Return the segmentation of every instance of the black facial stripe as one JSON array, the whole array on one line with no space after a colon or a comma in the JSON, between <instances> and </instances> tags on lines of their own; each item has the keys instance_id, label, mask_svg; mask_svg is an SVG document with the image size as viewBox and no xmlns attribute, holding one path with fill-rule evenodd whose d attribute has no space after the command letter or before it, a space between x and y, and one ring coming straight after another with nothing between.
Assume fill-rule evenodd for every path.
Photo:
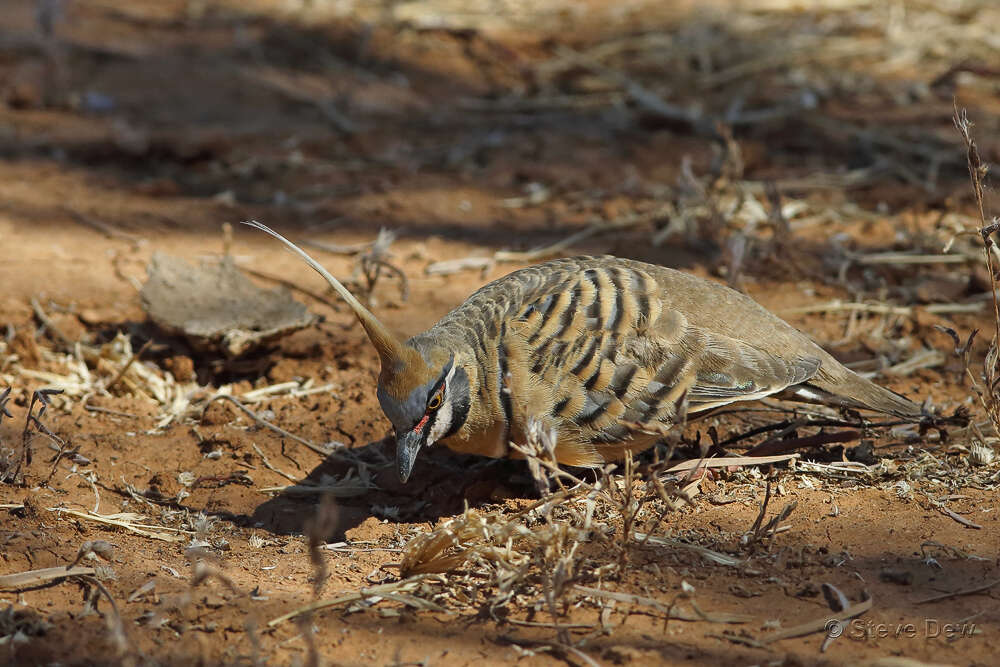
<instances>
[{"instance_id":1,"label":"black facial stripe","mask_svg":"<svg viewBox=\"0 0 1000 667\"><path fill-rule=\"evenodd\" d=\"M431 391L427 395L427 401L429 402L432 397L444 386L446 378L454 363L453 357L444 368L441 374L435 382L433 383Z\"/></svg>"},{"instance_id":2,"label":"black facial stripe","mask_svg":"<svg viewBox=\"0 0 1000 667\"><path fill-rule=\"evenodd\" d=\"M425 409L424 415L421 416L421 420L426 416L428 420L424 423L421 433L421 447L425 446L430 433L437 419L439 410L429 410ZM433 385L431 390L427 393L427 402L428 404L437 393L443 389L446 382L446 379L454 364L454 357L445 366L441 374ZM468 408L468 384L466 379L465 404L465 411L467 414ZM454 407L453 409L453 418L448 435L456 430L454 415ZM462 422L464 422L465 415L462 415Z\"/></svg>"},{"instance_id":3,"label":"black facial stripe","mask_svg":"<svg viewBox=\"0 0 1000 667\"><path fill-rule=\"evenodd\" d=\"M394 399L379 388L379 400L385 413L389 417L398 433L402 431L413 431L418 423L423 419L427 412L427 405L430 398L443 386L444 382L454 363L452 358L445 366L441 374L434 380L412 390L408 397L401 402Z\"/></svg>"},{"instance_id":4,"label":"black facial stripe","mask_svg":"<svg viewBox=\"0 0 1000 667\"><path fill-rule=\"evenodd\" d=\"M465 423L471 406L468 375L460 366L455 372L449 385L449 393L452 404L452 419L448 432L441 438L446 438L456 433Z\"/></svg>"}]
</instances>

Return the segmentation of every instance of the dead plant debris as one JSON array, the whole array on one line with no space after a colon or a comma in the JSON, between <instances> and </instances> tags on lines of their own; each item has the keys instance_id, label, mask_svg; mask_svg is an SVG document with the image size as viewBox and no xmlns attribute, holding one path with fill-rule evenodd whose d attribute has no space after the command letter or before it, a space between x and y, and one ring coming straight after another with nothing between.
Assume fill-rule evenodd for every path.
<instances>
[{"instance_id":1,"label":"dead plant debris","mask_svg":"<svg viewBox=\"0 0 1000 667\"><path fill-rule=\"evenodd\" d=\"M996 1L861 0L706 2L690 13L679 3L466 1L195 3L15 2L0 38L0 116L5 149L0 164L0 265L8 267L0 313L0 652L16 661L141 664L172 659L205 664L319 664L343 660L395 665L522 660L540 664L767 663L858 662L874 651L896 655L872 663L918 665L964 656L987 664L998 621L995 608L1000 421L995 195L988 170L998 157ZM352 290L408 332L515 265L566 254L613 252L715 276L771 306L856 369L912 397L928 398L925 424L878 421L842 410L771 401L714 413L673 433L644 458L594 472L558 468L541 430L525 450L527 465L428 455L409 486L396 484L373 387L377 370L336 301L270 271L244 270L226 225L221 261L201 231L257 214L298 229L303 242L339 257ZM154 250L164 250L208 264L208 281L178 266L164 286L226 318L177 317L185 342L150 330L136 292ZM244 273L326 304L333 313L323 327L282 337L313 318L285 296L250 307ZM950 639L880 637L878 628L932 617L977 631ZM206 363L189 343L227 358ZM239 308L220 302L235 290Z\"/></svg>"}]
</instances>

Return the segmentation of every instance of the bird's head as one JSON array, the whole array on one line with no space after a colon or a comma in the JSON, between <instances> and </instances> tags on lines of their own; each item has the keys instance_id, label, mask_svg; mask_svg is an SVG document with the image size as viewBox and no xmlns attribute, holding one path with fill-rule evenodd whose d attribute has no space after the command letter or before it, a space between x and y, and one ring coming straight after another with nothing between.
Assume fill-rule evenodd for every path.
<instances>
[{"instance_id":1,"label":"bird's head","mask_svg":"<svg viewBox=\"0 0 1000 667\"><path fill-rule=\"evenodd\" d=\"M419 450L457 432L466 421L470 405L469 375L450 350L421 338L416 338L403 345L403 353L391 361L383 357L377 397L384 412L393 424L396 433L398 474L403 483L410 477Z\"/></svg>"},{"instance_id":2,"label":"bird's head","mask_svg":"<svg viewBox=\"0 0 1000 667\"><path fill-rule=\"evenodd\" d=\"M418 336L404 343L392 333L334 277L299 247L264 225L253 221L244 223L268 233L280 240L322 276L352 309L380 357L381 371L379 379L378 398L384 412L394 426L397 440L397 462L400 479L404 482L409 478L419 450L453 434L461 428L468 415L470 404L469 378L460 361L456 360L455 351L427 336Z\"/></svg>"}]
</instances>

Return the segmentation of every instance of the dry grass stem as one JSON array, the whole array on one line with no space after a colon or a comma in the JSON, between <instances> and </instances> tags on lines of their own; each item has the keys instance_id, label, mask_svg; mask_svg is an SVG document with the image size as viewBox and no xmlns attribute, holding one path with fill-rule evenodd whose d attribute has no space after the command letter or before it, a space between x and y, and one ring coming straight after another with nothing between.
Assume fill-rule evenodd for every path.
<instances>
[{"instance_id":1,"label":"dry grass stem","mask_svg":"<svg viewBox=\"0 0 1000 667\"><path fill-rule=\"evenodd\" d=\"M5 575L0 575L0 590L17 590L36 586L69 577L95 574L95 569L91 567L73 566L58 566Z\"/></svg>"},{"instance_id":2,"label":"dry grass stem","mask_svg":"<svg viewBox=\"0 0 1000 667\"><path fill-rule=\"evenodd\" d=\"M706 459L692 459L675 464L663 470L661 474L674 474L684 472L695 471L702 468L726 468L731 467L736 468L757 465L763 465L783 462L799 458L800 454L781 454L770 456L737 456Z\"/></svg>"},{"instance_id":3,"label":"dry grass stem","mask_svg":"<svg viewBox=\"0 0 1000 667\"><path fill-rule=\"evenodd\" d=\"M714 613L709 614L698 610L686 610L679 607L675 604L667 604L648 597L632 594L605 590L579 585L574 585L573 590L585 596L590 597L613 600L639 606L649 607L665 615L668 620L697 621L705 621L713 623L736 624L751 622L753 617L736 614Z\"/></svg>"},{"instance_id":4,"label":"dry grass stem","mask_svg":"<svg viewBox=\"0 0 1000 667\"><path fill-rule=\"evenodd\" d=\"M328 456L331 452L308 440L279 427L264 419L248 408L237 398L228 394L217 394L205 402L202 412L206 410L210 404L216 401L226 401L234 405L252 419L259 425L264 427L292 440L304 446L314 452L324 457Z\"/></svg>"},{"instance_id":5,"label":"dry grass stem","mask_svg":"<svg viewBox=\"0 0 1000 667\"><path fill-rule=\"evenodd\" d=\"M178 534L194 534L190 531L162 526L138 523L146 517L140 514L124 512L112 515L101 515L91 512L83 512L66 508L54 507L46 509L58 516L67 515L80 519L117 527L124 529L129 532L152 539L167 542L181 542L185 539Z\"/></svg>"},{"instance_id":6,"label":"dry grass stem","mask_svg":"<svg viewBox=\"0 0 1000 667\"><path fill-rule=\"evenodd\" d=\"M961 304L957 303L934 303L916 307L900 306L892 306L887 304L871 303L844 302L840 300L834 300L825 303L785 309L780 312L784 315L841 312L856 312L868 314L893 315L909 317L915 314L918 308L926 312L934 314L975 313L982 310L982 303Z\"/></svg>"},{"instance_id":7,"label":"dry grass stem","mask_svg":"<svg viewBox=\"0 0 1000 667\"><path fill-rule=\"evenodd\" d=\"M300 481L300 479L279 469L274 466L256 443L251 443L254 450L260 458L262 465L269 470L287 479L297 485ZM266 493L267 491L262 491Z\"/></svg>"},{"instance_id":8,"label":"dry grass stem","mask_svg":"<svg viewBox=\"0 0 1000 667\"><path fill-rule=\"evenodd\" d=\"M257 278L281 285L290 290L303 294L335 311L339 311L341 307L340 304L310 289L303 287L294 281L289 280L262 272L255 268L244 263L236 263L241 271Z\"/></svg>"},{"instance_id":9,"label":"dry grass stem","mask_svg":"<svg viewBox=\"0 0 1000 667\"><path fill-rule=\"evenodd\" d=\"M884 253L875 253L864 255L859 255L851 258L855 263L866 265L905 265L940 264L963 264L978 261L978 257L952 254L930 255L888 252Z\"/></svg>"},{"instance_id":10,"label":"dry grass stem","mask_svg":"<svg viewBox=\"0 0 1000 667\"><path fill-rule=\"evenodd\" d=\"M272 628L306 614L310 614L326 609L371 598L384 598L388 596L394 596L398 601L402 601L417 608L428 608L424 602L405 594L416 590L423 582L439 580L439 575L417 575L400 581L363 588L356 592L347 593L325 600L316 601L298 608L281 616L274 618L267 623L268 627Z\"/></svg>"},{"instance_id":11,"label":"dry grass stem","mask_svg":"<svg viewBox=\"0 0 1000 667\"><path fill-rule=\"evenodd\" d=\"M838 612L761 637L756 640L765 645L786 639L800 637L818 632L829 631L831 622L843 622L864 614L873 607L873 599L869 597L862 601Z\"/></svg>"},{"instance_id":12,"label":"dry grass stem","mask_svg":"<svg viewBox=\"0 0 1000 667\"><path fill-rule=\"evenodd\" d=\"M377 487L371 485L346 483L333 485L315 484L295 484L286 486L266 487L258 489L260 493L271 495L284 495L294 497L303 497L328 495L343 498L363 496Z\"/></svg>"},{"instance_id":13,"label":"dry grass stem","mask_svg":"<svg viewBox=\"0 0 1000 667\"><path fill-rule=\"evenodd\" d=\"M604 222L597 222L552 244L521 252L509 251L498 251L494 253L493 258L496 262L531 262L540 261L554 256L593 236L636 227L664 217L670 209L669 207L660 207L650 213L626 216L620 219Z\"/></svg>"},{"instance_id":14,"label":"dry grass stem","mask_svg":"<svg viewBox=\"0 0 1000 667\"><path fill-rule=\"evenodd\" d=\"M992 589L1000 584L1000 578L978 586L968 588L956 591L933 596L919 600L915 604L922 604L931 603L962 596L969 595L973 595L986 592Z\"/></svg>"},{"instance_id":15,"label":"dry grass stem","mask_svg":"<svg viewBox=\"0 0 1000 667\"><path fill-rule=\"evenodd\" d=\"M483 276L495 267L496 261L494 258L484 257L469 257L459 259L440 261L432 263L425 268L426 275L436 275L445 276L450 275L464 271L473 270L479 271Z\"/></svg>"},{"instance_id":16,"label":"dry grass stem","mask_svg":"<svg viewBox=\"0 0 1000 667\"><path fill-rule=\"evenodd\" d=\"M238 67L235 73L255 85L271 90L284 96L291 101L312 106L319 111L335 130L345 135L353 135L357 130L356 124L339 108L334 94L329 88L329 84L323 77L303 75L297 76L277 68L267 66L247 67Z\"/></svg>"},{"instance_id":17,"label":"dry grass stem","mask_svg":"<svg viewBox=\"0 0 1000 667\"><path fill-rule=\"evenodd\" d=\"M994 432L1000 436L1000 302L998 298L997 270L994 257L997 247L992 235L1000 228L1000 219L994 217L988 223L985 209L984 194L985 187L983 182L988 169L987 165L981 160L976 143L972 135L972 124L964 110L960 111L956 106L954 110L953 121L966 147L966 161L980 224L979 233L982 239L991 286L994 326L994 335L985 357L982 384L969 372L974 388L992 422Z\"/></svg>"}]
</instances>

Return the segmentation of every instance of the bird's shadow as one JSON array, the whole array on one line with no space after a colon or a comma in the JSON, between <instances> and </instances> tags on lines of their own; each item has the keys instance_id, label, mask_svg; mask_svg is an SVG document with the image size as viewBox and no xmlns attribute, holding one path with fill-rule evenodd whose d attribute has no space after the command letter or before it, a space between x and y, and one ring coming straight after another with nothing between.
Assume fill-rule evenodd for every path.
<instances>
[{"instance_id":1,"label":"bird's shadow","mask_svg":"<svg viewBox=\"0 0 1000 667\"><path fill-rule=\"evenodd\" d=\"M250 525L272 533L286 535L307 533L318 524L312 520L325 495L329 498L322 503L336 509L323 518L321 540L334 541L345 540L348 532L372 517L410 523L435 523L440 517L458 515L467 507L478 507L512 498L534 498L538 493L525 462L507 459L495 459L455 454L440 447L421 453L410 479L405 484L399 480L393 460L392 441L380 440L343 452L333 453L302 478L296 486L298 490L310 486L338 486L335 480L342 480L353 468L355 480L360 468L365 468L373 488L360 494L348 496L291 490L277 495L258 506L250 517Z\"/></svg>"},{"instance_id":2,"label":"bird's shadow","mask_svg":"<svg viewBox=\"0 0 1000 667\"><path fill-rule=\"evenodd\" d=\"M250 516L241 518L242 523L280 535L310 535L329 542L349 539L347 533L372 517L396 523L435 523L439 518L459 515L467 508L479 508L504 502L509 499L538 499L539 489L525 461L457 454L440 445L421 452L409 480L405 484L399 480L396 470L393 439L386 438L358 447L334 452L308 473L292 488L275 496L258 506ZM682 460L701 458L701 432L693 438L681 438L671 446L662 445L637 454L634 459L640 471L663 465L661 455L674 456ZM323 494L322 487L356 487L358 478L367 478L373 488L353 495ZM578 478L587 479L598 474L594 469L568 467ZM712 454L725 455L726 451L712 447ZM349 483L342 483L350 475Z\"/></svg>"}]
</instances>

